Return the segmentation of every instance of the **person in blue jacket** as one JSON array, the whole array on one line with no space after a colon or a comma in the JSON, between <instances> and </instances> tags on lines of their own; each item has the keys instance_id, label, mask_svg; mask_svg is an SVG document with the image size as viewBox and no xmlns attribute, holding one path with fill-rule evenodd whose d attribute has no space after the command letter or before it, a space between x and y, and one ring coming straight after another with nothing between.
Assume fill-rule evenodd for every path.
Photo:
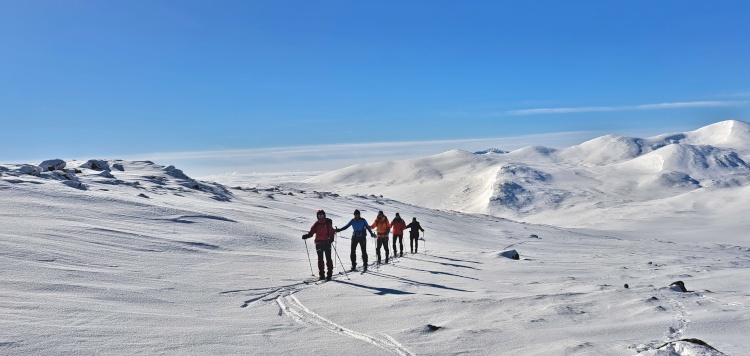
<instances>
[{"instance_id":1,"label":"person in blue jacket","mask_svg":"<svg viewBox=\"0 0 750 356\"><path fill-rule=\"evenodd\" d=\"M351 240L351 254L350 254L352 265L351 272L356 271L356 248L358 244L361 246L362 258L364 267L362 272L367 271L368 256L366 250L366 240L367 236L365 230L369 231L371 236L374 236L369 224L365 219L360 217L360 210L354 210L354 218L345 226L334 231L339 232L345 230L351 226L354 231Z\"/></svg>"}]
</instances>

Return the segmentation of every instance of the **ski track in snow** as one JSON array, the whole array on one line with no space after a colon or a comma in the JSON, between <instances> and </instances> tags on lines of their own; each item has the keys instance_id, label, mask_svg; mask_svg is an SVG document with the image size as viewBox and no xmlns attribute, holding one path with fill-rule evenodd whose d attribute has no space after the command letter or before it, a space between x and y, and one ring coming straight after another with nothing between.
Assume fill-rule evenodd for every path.
<instances>
[{"instance_id":1,"label":"ski track in snow","mask_svg":"<svg viewBox=\"0 0 750 356\"><path fill-rule=\"evenodd\" d=\"M671 309L673 321L668 328L663 341L656 341L652 342L651 347L652 349L658 345L662 345L666 342L676 341L681 339L686 332L691 321L687 317L687 313L683 304L675 298L670 297L671 291L664 292L663 290L655 290L655 293L668 302Z\"/></svg>"},{"instance_id":2,"label":"ski track in snow","mask_svg":"<svg viewBox=\"0 0 750 356\"><path fill-rule=\"evenodd\" d=\"M397 355L414 355L414 354L387 334L379 334L384 338L379 338L352 330L335 323L321 316L308 308L303 304L291 292L286 295L277 297L276 301L283 313L291 318L298 323L320 327L334 333L369 343L370 344Z\"/></svg>"}]
</instances>

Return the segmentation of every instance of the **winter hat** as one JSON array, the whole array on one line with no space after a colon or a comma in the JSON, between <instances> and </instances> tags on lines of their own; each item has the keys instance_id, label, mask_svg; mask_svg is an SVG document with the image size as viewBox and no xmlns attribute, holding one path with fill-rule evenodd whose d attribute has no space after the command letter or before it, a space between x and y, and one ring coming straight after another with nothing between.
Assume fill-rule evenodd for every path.
<instances>
[{"instance_id":1,"label":"winter hat","mask_svg":"<svg viewBox=\"0 0 750 356\"><path fill-rule=\"evenodd\" d=\"M396 213L395 216L399 218L400 218L400 217L399 213Z\"/></svg>"},{"instance_id":2,"label":"winter hat","mask_svg":"<svg viewBox=\"0 0 750 356\"><path fill-rule=\"evenodd\" d=\"M378 215L384 215L383 211L382 210L378 212Z\"/></svg>"},{"instance_id":3,"label":"winter hat","mask_svg":"<svg viewBox=\"0 0 750 356\"><path fill-rule=\"evenodd\" d=\"M355 209L354 214L355 215L360 215L360 211L357 209Z\"/></svg>"},{"instance_id":4,"label":"winter hat","mask_svg":"<svg viewBox=\"0 0 750 356\"><path fill-rule=\"evenodd\" d=\"M316 215L320 216L321 214L324 218L326 215L325 211L321 209L322 210L318 210Z\"/></svg>"}]
</instances>

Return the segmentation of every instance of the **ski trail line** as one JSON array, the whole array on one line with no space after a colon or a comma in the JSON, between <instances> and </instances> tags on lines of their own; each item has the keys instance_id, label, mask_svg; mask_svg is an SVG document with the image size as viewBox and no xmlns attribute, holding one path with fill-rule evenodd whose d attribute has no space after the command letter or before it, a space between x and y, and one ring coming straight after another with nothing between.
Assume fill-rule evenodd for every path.
<instances>
[{"instance_id":1,"label":"ski trail line","mask_svg":"<svg viewBox=\"0 0 750 356\"><path fill-rule=\"evenodd\" d=\"M275 300L283 312L295 321L302 324L307 324L317 326L337 334L363 341L397 355L410 356L415 355L405 347L390 336L382 333L380 335L384 338L379 338L349 329L335 323L323 317L309 309L298 300L292 293L284 296L280 296Z\"/></svg>"},{"instance_id":2,"label":"ski trail line","mask_svg":"<svg viewBox=\"0 0 750 356\"><path fill-rule=\"evenodd\" d=\"M687 317L687 313L683 304L675 298L670 296L671 292L667 291L657 290L656 293L669 303L671 309L673 322L669 327L665 337L667 342L674 341L680 339L687 330L690 323L690 321Z\"/></svg>"}]
</instances>

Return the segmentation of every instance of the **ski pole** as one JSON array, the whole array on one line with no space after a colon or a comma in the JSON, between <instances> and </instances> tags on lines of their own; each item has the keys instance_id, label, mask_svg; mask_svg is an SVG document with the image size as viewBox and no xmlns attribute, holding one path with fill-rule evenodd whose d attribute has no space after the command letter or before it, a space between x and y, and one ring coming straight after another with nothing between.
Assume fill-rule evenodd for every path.
<instances>
[{"instance_id":1,"label":"ski pole","mask_svg":"<svg viewBox=\"0 0 750 356\"><path fill-rule=\"evenodd\" d=\"M424 242L424 246L425 254L427 254L426 244L425 233L424 231L422 232L423 236L422 238Z\"/></svg>"},{"instance_id":2,"label":"ski pole","mask_svg":"<svg viewBox=\"0 0 750 356\"><path fill-rule=\"evenodd\" d=\"M303 240L305 241L305 245L307 253L308 260L310 265L311 273L312 276L315 276L312 266L311 261L309 254L309 250L307 246L307 240Z\"/></svg>"},{"instance_id":3,"label":"ski pole","mask_svg":"<svg viewBox=\"0 0 750 356\"><path fill-rule=\"evenodd\" d=\"M373 244L374 250L373 257L377 257L378 248L377 247L377 237L373 237ZM378 260L378 263L375 264L375 267L378 271L380 266L380 265Z\"/></svg>"},{"instance_id":4,"label":"ski pole","mask_svg":"<svg viewBox=\"0 0 750 356\"><path fill-rule=\"evenodd\" d=\"M334 250L335 253L337 258L339 261L343 271L347 279L350 280L347 273L342 261L340 258L340 257L337 252L336 246L337 245L333 244ZM333 235L336 236L336 235L337 234Z\"/></svg>"}]
</instances>

